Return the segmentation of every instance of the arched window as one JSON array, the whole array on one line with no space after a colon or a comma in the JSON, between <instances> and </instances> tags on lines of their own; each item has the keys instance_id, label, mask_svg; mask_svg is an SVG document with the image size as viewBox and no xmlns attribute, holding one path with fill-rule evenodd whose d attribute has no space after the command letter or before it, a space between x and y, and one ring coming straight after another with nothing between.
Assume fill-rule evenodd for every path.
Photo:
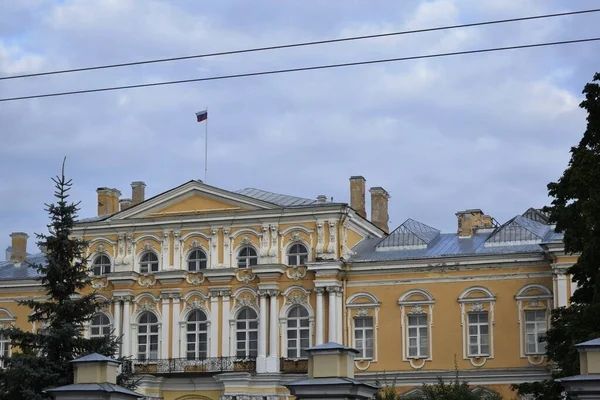
<instances>
[{"instance_id":1,"label":"arched window","mask_svg":"<svg viewBox=\"0 0 600 400\"><path fill-rule=\"evenodd\" d=\"M147 252L141 257L140 264L140 273L145 273L158 272L159 268L159 263L158 258L155 253L151 252Z\"/></svg>"},{"instance_id":2,"label":"arched window","mask_svg":"<svg viewBox=\"0 0 600 400\"><path fill-rule=\"evenodd\" d=\"M192 272L196 272L207 268L207 257L203 250L198 249L190 252L188 259L188 271Z\"/></svg>"},{"instance_id":3,"label":"arched window","mask_svg":"<svg viewBox=\"0 0 600 400\"><path fill-rule=\"evenodd\" d=\"M10 351L10 340L9 338L4 336L0 336L0 368L4 368L5 362L3 361L8 358L10 354L9 349Z\"/></svg>"},{"instance_id":4,"label":"arched window","mask_svg":"<svg viewBox=\"0 0 600 400\"><path fill-rule=\"evenodd\" d=\"M244 307L238 314L236 322L236 355L243 358L250 357L257 357L258 330L258 318L256 313L252 308Z\"/></svg>"},{"instance_id":5,"label":"arched window","mask_svg":"<svg viewBox=\"0 0 600 400\"><path fill-rule=\"evenodd\" d=\"M293 266L303 265L306 263L308 256L308 250L303 244L297 243L292 245L289 249L288 254L288 265Z\"/></svg>"},{"instance_id":6,"label":"arched window","mask_svg":"<svg viewBox=\"0 0 600 400\"><path fill-rule=\"evenodd\" d=\"M251 266L257 265L258 261L258 257L255 248L248 246L244 246L246 247L241 248L238 254L237 260L238 262L238 268L247 268Z\"/></svg>"},{"instance_id":7,"label":"arched window","mask_svg":"<svg viewBox=\"0 0 600 400\"><path fill-rule=\"evenodd\" d=\"M94 259L92 266L92 269L93 275L98 276L107 274L111 272L111 263L109 258L105 255L100 255Z\"/></svg>"},{"instance_id":8,"label":"arched window","mask_svg":"<svg viewBox=\"0 0 600 400\"><path fill-rule=\"evenodd\" d=\"M142 361L147 360L153 360L158 359L158 342L159 338L158 329L158 319L152 312L145 312L139 317L138 330L138 359Z\"/></svg>"},{"instance_id":9,"label":"arched window","mask_svg":"<svg viewBox=\"0 0 600 400\"><path fill-rule=\"evenodd\" d=\"M201 310L194 310L189 315L187 321L187 359L190 360L203 359L207 357L208 340L207 317Z\"/></svg>"},{"instance_id":10,"label":"arched window","mask_svg":"<svg viewBox=\"0 0 600 400\"><path fill-rule=\"evenodd\" d=\"M287 358L306 358L307 356L306 350L309 346L309 314L305 307L299 305L295 305L290 310L288 314L287 327Z\"/></svg>"},{"instance_id":11,"label":"arched window","mask_svg":"<svg viewBox=\"0 0 600 400\"><path fill-rule=\"evenodd\" d=\"M110 335L110 321L107 315L103 313L99 313L94 316L91 321L90 326L90 337L102 337Z\"/></svg>"}]
</instances>

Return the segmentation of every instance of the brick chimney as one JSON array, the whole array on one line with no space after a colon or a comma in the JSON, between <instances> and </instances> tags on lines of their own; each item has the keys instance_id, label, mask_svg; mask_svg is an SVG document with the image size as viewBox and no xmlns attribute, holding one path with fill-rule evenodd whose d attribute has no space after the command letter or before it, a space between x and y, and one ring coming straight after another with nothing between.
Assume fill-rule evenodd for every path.
<instances>
[{"instance_id":1,"label":"brick chimney","mask_svg":"<svg viewBox=\"0 0 600 400\"><path fill-rule=\"evenodd\" d=\"M10 257L10 261L16 263L21 263L25 261L27 253L27 243L28 235L23 232L15 232L10 235L12 242L12 247Z\"/></svg>"},{"instance_id":2,"label":"brick chimney","mask_svg":"<svg viewBox=\"0 0 600 400\"><path fill-rule=\"evenodd\" d=\"M146 184L142 181L135 181L131 183L132 191L132 204L130 205L134 206L144 201L145 199L145 188Z\"/></svg>"},{"instance_id":3,"label":"brick chimney","mask_svg":"<svg viewBox=\"0 0 600 400\"><path fill-rule=\"evenodd\" d=\"M113 188L101 187L96 190L98 195L98 216L106 215L115 213L119 211L119 198L122 193L118 190Z\"/></svg>"},{"instance_id":4,"label":"brick chimney","mask_svg":"<svg viewBox=\"0 0 600 400\"><path fill-rule=\"evenodd\" d=\"M365 197L365 185L366 181L363 176L351 176L350 179L350 206L360 215L364 218L366 218Z\"/></svg>"},{"instance_id":5,"label":"brick chimney","mask_svg":"<svg viewBox=\"0 0 600 400\"><path fill-rule=\"evenodd\" d=\"M477 228L493 228L494 226L493 218L489 215L485 215L481 209L469 209L464 211L458 211L456 215L458 219L458 228L457 233L459 237L471 237Z\"/></svg>"},{"instance_id":6,"label":"brick chimney","mask_svg":"<svg viewBox=\"0 0 600 400\"><path fill-rule=\"evenodd\" d=\"M123 211L131 207L132 205L132 199L128 198L124 198L119 201L120 209L120 211Z\"/></svg>"},{"instance_id":7,"label":"brick chimney","mask_svg":"<svg viewBox=\"0 0 600 400\"><path fill-rule=\"evenodd\" d=\"M375 225L381 229L386 233L389 233L389 225L388 202L390 197L389 193L381 187L372 187L369 191L371 194L371 222Z\"/></svg>"}]
</instances>

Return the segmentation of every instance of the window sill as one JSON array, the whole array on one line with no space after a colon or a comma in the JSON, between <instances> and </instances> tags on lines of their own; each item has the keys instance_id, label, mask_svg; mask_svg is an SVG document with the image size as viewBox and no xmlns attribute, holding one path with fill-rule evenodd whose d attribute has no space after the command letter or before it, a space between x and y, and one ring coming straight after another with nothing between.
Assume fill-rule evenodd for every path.
<instances>
[{"instance_id":1,"label":"window sill","mask_svg":"<svg viewBox=\"0 0 600 400\"><path fill-rule=\"evenodd\" d=\"M428 359L430 357L428 356L408 356L407 359L412 360Z\"/></svg>"},{"instance_id":2,"label":"window sill","mask_svg":"<svg viewBox=\"0 0 600 400\"><path fill-rule=\"evenodd\" d=\"M491 356L488 354L471 354L467 356L470 358L488 358Z\"/></svg>"},{"instance_id":3,"label":"window sill","mask_svg":"<svg viewBox=\"0 0 600 400\"><path fill-rule=\"evenodd\" d=\"M353 360L357 361L361 361L365 362L368 361L373 362L374 360L374 358L356 358Z\"/></svg>"}]
</instances>

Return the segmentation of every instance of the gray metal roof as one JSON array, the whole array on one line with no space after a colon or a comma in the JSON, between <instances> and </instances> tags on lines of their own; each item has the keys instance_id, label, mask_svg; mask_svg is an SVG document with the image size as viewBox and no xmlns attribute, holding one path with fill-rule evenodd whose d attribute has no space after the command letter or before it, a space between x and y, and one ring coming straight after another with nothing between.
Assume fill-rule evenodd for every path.
<instances>
[{"instance_id":1,"label":"gray metal roof","mask_svg":"<svg viewBox=\"0 0 600 400\"><path fill-rule=\"evenodd\" d=\"M549 213L545 212L542 209L530 208L522 214L522 216L534 221L543 223L544 224L548 224L549 222Z\"/></svg>"},{"instance_id":2,"label":"gray metal roof","mask_svg":"<svg viewBox=\"0 0 600 400\"><path fill-rule=\"evenodd\" d=\"M353 351L351 352L359 353L359 351L353 348L346 346L340 344L335 342L328 342L323 344L314 346L306 349L307 352L317 351L324 350L344 350Z\"/></svg>"},{"instance_id":3,"label":"gray metal roof","mask_svg":"<svg viewBox=\"0 0 600 400\"><path fill-rule=\"evenodd\" d=\"M272 203L281 206L285 207L294 206L301 206L312 205L319 202L315 199L310 199L287 195L270 192L254 188L245 188L235 192L255 199L264 201Z\"/></svg>"},{"instance_id":4,"label":"gray metal roof","mask_svg":"<svg viewBox=\"0 0 600 400\"><path fill-rule=\"evenodd\" d=\"M600 347L600 338L596 338L596 339L591 340L581 343L575 345L575 347Z\"/></svg>"},{"instance_id":5,"label":"gray metal roof","mask_svg":"<svg viewBox=\"0 0 600 400\"><path fill-rule=\"evenodd\" d=\"M29 264L39 264L45 262L45 254L39 252L38 254L27 256L26 261L22 263L16 263L9 261L0 261L0 280L10 280L33 279L37 278L40 276L37 271Z\"/></svg>"},{"instance_id":6,"label":"gray metal roof","mask_svg":"<svg viewBox=\"0 0 600 400\"><path fill-rule=\"evenodd\" d=\"M132 391L124 387L115 384L107 383L91 383L87 384L73 384L55 388L44 390L48 393L65 392L95 392L116 393L120 393L138 397L145 397L138 393Z\"/></svg>"},{"instance_id":7,"label":"gray metal roof","mask_svg":"<svg viewBox=\"0 0 600 400\"><path fill-rule=\"evenodd\" d=\"M114 214L109 214L98 216L80 219L76 221L75 220L75 224L85 223L101 221L105 220L109 218L115 214L113 213Z\"/></svg>"},{"instance_id":8,"label":"gray metal roof","mask_svg":"<svg viewBox=\"0 0 600 400\"><path fill-rule=\"evenodd\" d=\"M316 378L294 381L284 384L284 386L323 386L342 385L346 385L350 384L354 386L364 386L374 388L378 388L377 386L373 385L351 378L327 377L329 378Z\"/></svg>"},{"instance_id":9,"label":"gray metal roof","mask_svg":"<svg viewBox=\"0 0 600 400\"><path fill-rule=\"evenodd\" d=\"M551 227L542 223L534 221L520 215L513 218L495 230L486 241L489 244L494 245L498 245L506 243L533 241L540 243L546 236L551 229Z\"/></svg>"},{"instance_id":10,"label":"gray metal roof","mask_svg":"<svg viewBox=\"0 0 600 400\"><path fill-rule=\"evenodd\" d=\"M76 363L97 362L105 362L120 363L120 362L116 360L97 353L93 353L87 355L71 361L71 363Z\"/></svg>"},{"instance_id":11,"label":"gray metal roof","mask_svg":"<svg viewBox=\"0 0 600 400\"><path fill-rule=\"evenodd\" d=\"M440 231L434 228L419 222L412 219L408 219L375 247L379 250L382 250L392 248L406 248L425 247L440 235Z\"/></svg>"}]
</instances>

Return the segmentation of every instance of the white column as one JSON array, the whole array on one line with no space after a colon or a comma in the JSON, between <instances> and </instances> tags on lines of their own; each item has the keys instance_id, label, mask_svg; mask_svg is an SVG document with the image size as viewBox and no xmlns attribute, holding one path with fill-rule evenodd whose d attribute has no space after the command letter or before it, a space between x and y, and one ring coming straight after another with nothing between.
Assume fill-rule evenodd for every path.
<instances>
[{"instance_id":1,"label":"white column","mask_svg":"<svg viewBox=\"0 0 600 400\"><path fill-rule=\"evenodd\" d=\"M172 327L172 338L171 357L175 358L179 357L180 353L180 326L179 322L180 314L180 299L176 296L173 300L173 311L171 329Z\"/></svg>"},{"instance_id":2,"label":"white column","mask_svg":"<svg viewBox=\"0 0 600 400\"><path fill-rule=\"evenodd\" d=\"M209 357L218 357L218 341L219 343L218 334L219 312L219 292L211 292L210 294L211 298L210 302L211 306L210 313L211 313L210 322L210 348Z\"/></svg>"},{"instance_id":3,"label":"white column","mask_svg":"<svg viewBox=\"0 0 600 400\"><path fill-rule=\"evenodd\" d=\"M230 332L229 328L230 320L230 291L222 291L222 330L221 334L222 338L222 342L221 357L230 357Z\"/></svg>"},{"instance_id":4,"label":"white column","mask_svg":"<svg viewBox=\"0 0 600 400\"><path fill-rule=\"evenodd\" d=\"M130 307L131 301L129 297L124 299L123 306L123 328L122 351L122 356L130 356L133 354L131 350L131 325L130 321L131 305Z\"/></svg>"},{"instance_id":5,"label":"white column","mask_svg":"<svg viewBox=\"0 0 600 400\"><path fill-rule=\"evenodd\" d=\"M279 372L279 358L278 351L279 345L278 322L278 302L279 290L269 290L270 300L270 317L269 356L267 360L267 372Z\"/></svg>"},{"instance_id":6,"label":"white column","mask_svg":"<svg viewBox=\"0 0 600 400\"><path fill-rule=\"evenodd\" d=\"M113 323L114 336L117 338L121 337L121 317L122 305L120 300L115 300L114 303L114 325ZM120 345L116 355L119 357L121 353L121 349L122 345Z\"/></svg>"},{"instance_id":7,"label":"white column","mask_svg":"<svg viewBox=\"0 0 600 400\"><path fill-rule=\"evenodd\" d=\"M337 320L336 315L337 306L336 301L336 296L335 292L338 288L332 287L327 288L328 292L329 311L328 320L329 324L328 325L329 329L328 336L328 342L337 342L336 324Z\"/></svg>"},{"instance_id":8,"label":"white column","mask_svg":"<svg viewBox=\"0 0 600 400\"><path fill-rule=\"evenodd\" d=\"M170 316L169 312L170 300L168 297L162 297L161 320L161 350L159 358L164 359L169 359L169 336Z\"/></svg>"},{"instance_id":9,"label":"white column","mask_svg":"<svg viewBox=\"0 0 600 400\"><path fill-rule=\"evenodd\" d=\"M316 315L316 345L324 344L324 302L323 295L325 288L316 288L316 308L317 306Z\"/></svg>"},{"instance_id":10,"label":"white column","mask_svg":"<svg viewBox=\"0 0 600 400\"><path fill-rule=\"evenodd\" d=\"M336 295L337 310L336 315L336 325L337 341L339 344L343 344L343 293L340 287Z\"/></svg>"},{"instance_id":11,"label":"white column","mask_svg":"<svg viewBox=\"0 0 600 400\"><path fill-rule=\"evenodd\" d=\"M556 307L566 307L568 302L569 295L567 285L567 277L563 274L557 274L556 278L557 280L557 302Z\"/></svg>"},{"instance_id":12,"label":"white column","mask_svg":"<svg viewBox=\"0 0 600 400\"><path fill-rule=\"evenodd\" d=\"M267 325L268 323L266 293L265 291L260 291L259 294L260 297L259 322L258 355L256 365L257 363L257 372L262 373L266 372L266 357L267 335Z\"/></svg>"}]
</instances>

